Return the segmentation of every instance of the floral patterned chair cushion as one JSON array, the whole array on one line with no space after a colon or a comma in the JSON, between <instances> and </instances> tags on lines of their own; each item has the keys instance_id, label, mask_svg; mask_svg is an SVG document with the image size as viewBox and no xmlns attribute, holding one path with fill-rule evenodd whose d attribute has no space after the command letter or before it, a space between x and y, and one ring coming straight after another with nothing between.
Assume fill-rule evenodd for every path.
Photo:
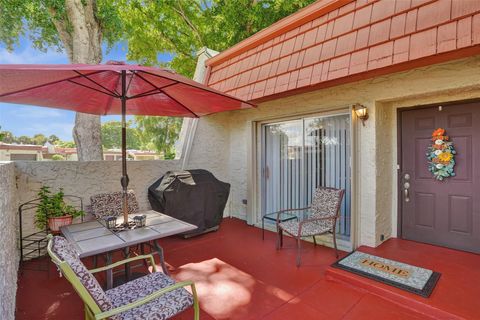
<instances>
[{"instance_id":1,"label":"floral patterned chair cushion","mask_svg":"<svg viewBox=\"0 0 480 320\"><path fill-rule=\"evenodd\" d=\"M122 192L114 192L110 193L106 193L100 194L95 195L90 198L91 202L91 207L92 213L97 219L102 218L108 216L118 216L122 215ZM129 214L133 214L138 212L139 208L137 200L135 194L133 190L129 190L127 196L128 206L128 210Z\"/></svg>"},{"instance_id":2,"label":"floral patterned chair cushion","mask_svg":"<svg viewBox=\"0 0 480 320\"><path fill-rule=\"evenodd\" d=\"M67 263L76 275L82 284L88 291L102 311L107 311L113 308L114 305L108 296L104 291L96 279L88 270L80 260L74 249L68 241L64 237L55 236L52 240L52 251L59 258Z\"/></svg>"},{"instance_id":3,"label":"floral patterned chair cushion","mask_svg":"<svg viewBox=\"0 0 480 320\"><path fill-rule=\"evenodd\" d=\"M303 224L300 236L303 237L318 235L325 233L332 230L335 219L332 219L337 216L343 196L343 190L339 189L321 187L316 190L312 200L311 209L311 214L308 219L321 219L323 220L319 220L303 223ZM279 227L288 233L295 236L299 236L299 222L291 220L279 224ZM322 218L333 218L331 219L322 219Z\"/></svg>"},{"instance_id":4,"label":"floral patterned chair cushion","mask_svg":"<svg viewBox=\"0 0 480 320\"><path fill-rule=\"evenodd\" d=\"M312 201L311 207L312 213L311 218L318 218L335 217L338 213L341 203L343 196L344 191L340 189L328 188L318 188L315 192ZM326 220L320 220L318 223L324 228L333 228L334 219L328 219Z\"/></svg>"},{"instance_id":5,"label":"floral patterned chair cushion","mask_svg":"<svg viewBox=\"0 0 480 320\"><path fill-rule=\"evenodd\" d=\"M117 315L119 319L143 319L160 320L167 319L193 305L193 297L185 288L180 288L167 293L156 299L150 302ZM106 291L106 294L116 307L122 306L140 299L160 289L175 284L174 280L162 273L158 272L144 276L112 289Z\"/></svg>"}]
</instances>

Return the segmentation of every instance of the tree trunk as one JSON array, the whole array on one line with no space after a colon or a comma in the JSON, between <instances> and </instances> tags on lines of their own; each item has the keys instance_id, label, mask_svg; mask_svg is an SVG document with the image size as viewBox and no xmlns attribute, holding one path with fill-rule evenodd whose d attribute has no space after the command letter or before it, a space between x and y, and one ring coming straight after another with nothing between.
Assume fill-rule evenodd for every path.
<instances>
[{"instance_id":1,"label":"tree trunk","mask_svg":"<svg viewBox=\"0 0 480 320\"><path fill-rule=\"evenodd\" d=\"M101 45L102 39L101 28L95 16L96 8L95 0L65 0L67 17L71 27L70 32L71 34L70 43L65 46L70 45L70 50L67 49L71 63L99 64L102 59L102 49ZM75 119L75 125L73 131L74 140L76 144L78 157L78 161L103 160L103 154L101 136L101 125L100 116L96 115L77 113Z\"/></svg>"}]
</instances>

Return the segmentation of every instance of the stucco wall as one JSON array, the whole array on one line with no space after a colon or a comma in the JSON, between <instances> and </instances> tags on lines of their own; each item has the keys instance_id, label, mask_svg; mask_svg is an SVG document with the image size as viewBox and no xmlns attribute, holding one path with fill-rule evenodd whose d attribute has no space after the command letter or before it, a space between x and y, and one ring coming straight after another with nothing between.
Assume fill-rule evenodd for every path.
<instances>
[{"instance_id":1,"label":"stucco wall","mask_svg":"<svg viewBox=\"0 0 480 320\"><path fill-rule=\"evenodd\" d=\"M2 248L0 251L0 319L13 320L15 315L15 301L17 285L17 277L19 257L19 252L17 248L17 190L15 176L15 168L13 163L0 163L0 183L1 187L0 198L0 224L2 227L0 234L0 241Z\"/></svg>"},{"instance_id":2,"label":"stucco wall","mask_svg":"<svg viewBox=\"0 0 480 320\"><path fill-rule=\"evenodd\" d=\"M396 165L396 108L401 107L474 98L480 98L480 56L444 63L345 85L329 88L263 103L255 109L235 111L201 119L200 123L208 124L209 129L198 130L191 155L191 159L197 166L208 165L212 171L221 173L225 180L233 184L230 207L233 215L258 217L259 211L257 206L248 213L241 200L247 198L248 191L253 188L253 182L249 183L248 175L252 150L248 147L252 137L252 126L261 121L314 113L327 113L341 109L347 110L353 103L360 103L368 107L370 118L364 127L356 122L354 133L354 158L356 171L352 174L356 182L356 191L352 205L352 212L356 221L355 239L356 245L379 245L381 233L387 237L396 235Z\"/></svg>"},{"instance_id":3,"label":"stucco wall","mask_svg":"<svg viewBox=\"0 0 480 320\"><path fill-rule=\"evenodd\" d=\"M63 188L65 193L79 196L83 198L85 204L89 204L90 195L106 192L121 191L120 181L121 173L121 161L95 161L81 162L63 161L35 162L15 162L18 187L20 191L18 197L20 203L35 199L39 188L44 185L51 187L53 191ZM141 210L150 208L147 196L147 188L157 179L167 171L180 169L180 164L178 160L165 161L157 160L150 161L128 161L128 174L130 179L129 188L134 190L137 196ZM24 220L24 234L31 234L34 230L34 212L29 212Z\"/></svg>"},{"instance_id":4,"label":"stucco wall","mask_svg":"<svg viewBox=\"0 0 480 320\"><path fill-rule=\"evenodd\" d=\"M251 158L254 151L253 134L257 122L297 116L345 111L354 103L361 103L368 107L370 118L363 126L356 122L354 126L353 177L356 191L353 198L352 211L356 224L354 238L356 245L378 245L382 234L387 238L396 235L397 204L396 167L396 108L480 97L480 56L437 65L317 91L263 103L254 109L228 112L205 117L199 120L190 155L185 168L203 168L211 171L221 180L231 183L232 187L226 214L258 222L259 207L255 206L248 210L243 200L248 198L249 204L260 204L252 195L253 185L260 177L253 173L253 180L248 177L253 169ZM20 203L33 198L41 185L49 185L56 189L63 187L66 193L80 195L88 202L89 197L96 193L120 190L119 178L121 174L120 162L16 162ZM159 161L129 162L130 187L138 193L141 209L148 208L146 189L158 177L167 171L181 169L180 160L170 161ZM33 231L33 218L28 220Z\"/></svg>"}]
</instances>

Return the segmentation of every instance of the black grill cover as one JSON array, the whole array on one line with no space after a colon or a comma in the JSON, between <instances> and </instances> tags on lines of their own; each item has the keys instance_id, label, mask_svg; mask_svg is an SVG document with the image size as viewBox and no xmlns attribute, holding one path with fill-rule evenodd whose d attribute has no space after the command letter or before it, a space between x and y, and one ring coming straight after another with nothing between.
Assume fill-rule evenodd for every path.
<instances>
[{"instance_id":1,"label":"black grill cover","mask_svg":"<svg viewBox=\"0 0 480 320\"><path fill-rule=\"evenodd\" d=\"M206 230L218 226L222 220L224 211L229 194L230 188L230 184L217 180L213 174L206 170L198 169L197 170L179 171L169 171L148 188L148 196L152 209L163 213L173 217L198 226L198 229L183 235L191 235L203 233Z\"/></svg>"}]
</instances>

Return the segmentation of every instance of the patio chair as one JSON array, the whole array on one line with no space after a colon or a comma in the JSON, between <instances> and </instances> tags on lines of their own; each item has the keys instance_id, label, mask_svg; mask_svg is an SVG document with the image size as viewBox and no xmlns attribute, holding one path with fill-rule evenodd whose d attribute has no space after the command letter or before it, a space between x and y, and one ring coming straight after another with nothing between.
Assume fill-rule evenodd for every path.
<instances>
[{"instance_id":1,"label":"patio chair","mask_svg":"<svg viewBox=\"0 0 480 320\"><path fill-rule=\"evenodd\" d=\"M187 281L177 283L165 274L158 272L152 255L142 255L114 263L105 267L89 270L83 264L72 246L62 237L56 236L50 238L47 248L49 255L60 271L71 284L84 302L85 314L85 319L112 319L116 320L125 319L167 319L193 306L194 310L194 319L199 320L199 305L195 286L193 282ZM125 263L142 259L149 261L153 269L152 273L109 290L104 291L93 274L119 266ZM184 287L191 287L192 293L188 292Z\"/></svg>"},{"instance_id":2,"label":"patio chair","mask_svg":"<svg viewBox=\"0 0 480 320\"><path fill-rule=\"evenodd\" d=\"M113 192L109 193L103 193L94 195L90 197L91 207L91 211L93 215L96 219L101 219L108 216L120 216L123 214L122 207L122 192ZM133 190L129 190L127 194L128 208L128 213L131 214L137 213L139 211L139 207L137 199L135 194Z\"/></svg>"},{"instance_id":3,"label":"patio chair","mask_svg":"<svg viewBox=\"0 0 480 320\"><path fill-rule=\"evenodd\" d=\"M297 253L296 264L298 268L301 263L301 238L312 236L314 241L315 246L317 245L315 236L329 233L333 233L333 240L336 256L338 259L338 252L336 240L336 222L339 217L340 211L340 206L342 202L345 190L325 187L320 187L316 189L311 206L306 208L281 210L277 214L277 250L283 246L283 232L295 237L297 242ZM289 220L281 222L280 215L285 212L303 211L308 209L311 213L308 218L302 221Z\"/></svg>"}]
</instances>

